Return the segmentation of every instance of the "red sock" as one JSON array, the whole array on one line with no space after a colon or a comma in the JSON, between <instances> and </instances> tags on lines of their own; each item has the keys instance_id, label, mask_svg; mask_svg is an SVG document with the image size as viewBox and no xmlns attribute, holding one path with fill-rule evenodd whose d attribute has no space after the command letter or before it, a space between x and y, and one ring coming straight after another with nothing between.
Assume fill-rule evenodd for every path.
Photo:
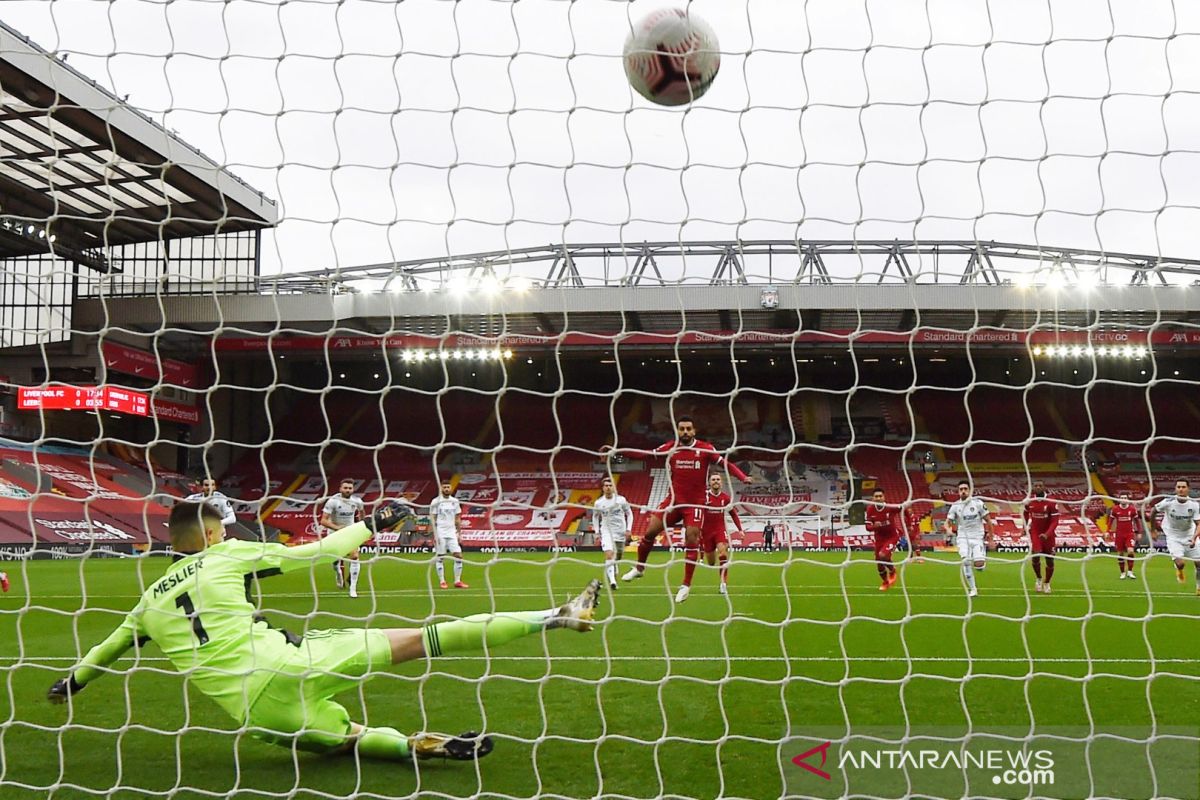
<instances>
[{"instance_id":1,"label":"red sock","mask_svg":"<svg viewBox=\"0 0 1200 800\"><path fill-rule=\"evenodd\" d=\"M683 583L684 586L690 586L698 560L699 554L699 550L694 548L690 548L685 551L685 569Z\"/></svg>"},{"instance_id":2,"label":"red sock","mask_svg":"<svg viewBox=\"0 0 1200 800\"><path fill-rule=\"evenodd\" d=\"M1032 556L1032 567L1036 577L1039 581L1042 579L1041 560L1039 556Z\"/></svg>"},{"instance_id":3,"label":"red sock","mask_svg":"<svg viewBox=\"0 0 1200 800\"><path fill-rule=\"evenodd\" d=\"M1046 572L1045 583L1049 584L1051 581L1054 573L1055 565L1055 559L1051 556L1046 556Z\"/></svg>"},{"instance_id":4,"label":"red sock","mask_svg":"<svg viewBox=\"0 0 1200 800\"><path fill-rule=\"evenodd\" d=\"M728 555L720 555L718 557L719 569L722 583L728 583Z\"/></svg>"},{"instance_id":5,"label":"red sock","mask_svg":"<svg viewBox=\"0 0 1200 800\"><path fill-rule=\"evenodd\" d=\"M650 553L653 547L656 536L644 535L639 542L637 550L637 566L639 570L643 569Z\"/></svg>"},{"instance_id":6,"label":"red sock","mask_svg":"<svg viewBox=\"0 0 1200 800\"><path fill-rule=\"evenodd\" d=\"M881 562L877 562L877 570L879 574L881 579L886 579L888 573L888 569L886 564L880 561Z\"/></svg>"}]
</instances>

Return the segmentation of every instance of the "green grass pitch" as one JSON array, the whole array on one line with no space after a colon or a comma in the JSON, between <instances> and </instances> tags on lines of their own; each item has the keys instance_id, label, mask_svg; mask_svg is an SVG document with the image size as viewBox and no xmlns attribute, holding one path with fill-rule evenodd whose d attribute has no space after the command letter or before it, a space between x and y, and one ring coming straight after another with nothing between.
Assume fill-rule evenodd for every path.
<instances>
[{"instance_id":1,"label":"green grass pitch","mask_svg":"<svg viewBox=\"0 0 1200 800\"><path fill-rule=\"evenodd\" d=\"M236 734L232 720L192 689L148 646L141 670L102 677L68 707L47 704L44 692L81 652L102 638L167 564L166 559L41 561L9 566L15 587L0 602L0 798L52 798L349 797L779 797L795 789L792 754L781 742L810 728L883 725L964 726L1195 725L1200 722L1200 601L1191 582L1180 586L1166 557L1141 563L1137 581L1120 581L1110 557L1060 557L1051 597L1033 594L1031 571L1015 556L994 556L980 579L981 596L968 608L956 562L947 554L903 566L901 583L883 595L869 554L735 555L729 600L717 594L715 572L700 570L690 600L677 608L671 600L683 563L656 551L646 578L604 598L599 627L589 635L554 630L482 655L406 664L340 698L356 719L409 731L485 729L496 738L496 751L477 765L458 763L397 764L295 754ZM262 581L262 603L271 621L297 632L323 627L417 625L433 617L555 606L599 573L600 555L471 557L466 574L470 590L433 589L428 556L382 557L363 572L363 596L357 601L334 589L330 567ZM1119 797L1151 796L1148 770L1134 771Z\"/></svg>"}]
</instances>

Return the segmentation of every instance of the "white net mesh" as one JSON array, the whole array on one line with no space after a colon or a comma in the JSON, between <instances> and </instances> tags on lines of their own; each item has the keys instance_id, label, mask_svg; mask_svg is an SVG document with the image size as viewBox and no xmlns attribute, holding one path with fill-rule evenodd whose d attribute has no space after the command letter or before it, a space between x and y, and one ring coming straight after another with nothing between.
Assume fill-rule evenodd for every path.
<instances>
[{"instance_id":1,"label":"white net mesh","mask_svg":"<svg viewBox=\"0 0 1200 800\"><path fill-rule=\"evenodd\" d=\"M1030 797L1200 797L1200 693L1193 633L1200 553L1148 512L1196 468L1194 242L1200 18L1189 3L911 2L687 2L721 42L721 70L702 100L673 109L646 104L625 81L620 48L637 20L665 4L603 2L52 2L8 2L0 47L0 556L0 785L2 797ZM310 715L299 729L211 702L203 669L184 669L161 638L105 651L92 688L58 707L43 698L168 572L168 513L212 477L230 537L303 546L337 525L340 482L371 511L384 499L406 497L419 512L396 531L376 536L338 578L327 565L247 581L247 596L274 623L304 637L309 710L326 700L372 728L490 735L496 753L475 763L386 765L377 746L318 756L311 745L346 720ZM674 440L685 415L729 462L718 466L741 520L708 514L729 541L728 592L715 556L681 595L693 547L681 529L661 534L640 579L634 566L660 506L684 503L655 447ZM425 656L391 667L318 648L330 628L416 629L473 614L556 608L594 578L604 581L598 629L585 637L556 629L485 647L454 626L421 640ZM630 546L609 545L593 512L607 474L632 507ZM976 552L969 508L954 539L944 525L962 479L988 509L988 547ZM1028 557L1036 481L1054 503L1057 556ZM203 662L213 611L169 596L191 653ZM897 514L892 538L869 529L874 489ZM290 752L253 735L262 727L301 737ZM446 480L462 514L430 509ZM442 558L438 519L467 554ZM1122 493L1133 500L1132 534L1117 526ZM248 704L243 664L230 673ZM624 556L607 574L603 549Z\"/></svg>"}]
</instances>

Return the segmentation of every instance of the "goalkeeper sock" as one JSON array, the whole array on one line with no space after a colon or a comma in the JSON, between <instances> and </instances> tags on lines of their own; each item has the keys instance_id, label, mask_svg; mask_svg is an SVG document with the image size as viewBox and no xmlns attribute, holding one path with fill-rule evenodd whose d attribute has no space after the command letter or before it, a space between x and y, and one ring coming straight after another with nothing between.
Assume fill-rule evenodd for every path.
<instances>
[{"instance_id":1,"label":"goalkeeper sock","mask_svg":"<svg viewBox=\"0 0 1200 800\"><path fill-rule=\"evenodd\" d=\"M392 728L384 727L372 727L364 730L360 735L357 742L357 750L360 755L372 758L391 760L407 759L410 755L410 750L407 737Z\"/></svg>"},{"instance_id":2,"label":"goalkeeper sock","mask_svg":"<svg viewBox=\"0 0 1200 800\"><path fill-rule=\"evenodd\" d=\"M976 581L971 562L968 560L962 560L962 571L967 584L968 589L974 589L976 585Z\"/></svg>"},{"instance_id":3,"label":"goalkeeper sock","mask_svg":"<svg viewBox=\"0 0 1200 800\"><path fill-rule=\"evenodd\" d=\"M361 567L360 561L356 560L351 560L349 563L349 586L352 591L356 591Z\"/></svg>"},{"instance_id":4,"label":"goalkeeper sock","mask_svg":"<svg viewBox=\"0 0 1200 800\"><path fill-rule=\"evenodd\" d=\"M435 567L439 582L444 583L445 581L443 558L442 556L435 556Z\"/></svg>"},{"instance_id":5,"label":"goalkeeper sock","mask_svg":"<svg viewBox=\"0 0 1200 800\"><path fill-rule=\"evenodd\" d=\"M456 582L460 582L461 580L463 569L463 560L460 558L456 558L453 565L454 577Z\"/></svg>"},{"instance_id":6,"label":"goalkeeper sock","mask_svg":"<svg viewBox=\"0 0 1200 800\"><path fill-rule=\"evenodd\" d=\"M1048 584L1051 582L1054 572L1055 566L1055 559L1051 556L1046 556L1046 566L1045 583Z\"/></svg>"},{"instance_id":7,"label":"goalkeeper sock","mask_svg":"<svg viewBox=\"0 0 1200 800\"><path fill-rule=\"evenodd\" d=\"M1033 571L1038 581L1042 580L1041 560L1039 556L1033 556L1031 560Z\"/></svg>"},{"instance_id":8,"label":"goalkeeper sock","mask_svg":"<svg viewBox=\"0 0 1200 800\"><path fill-rule=\"evenodd\" d=\"M517 612L498 614L477 614L458 620L430 625L424 628L423 637L426 654L431 658L454 652L469 650L479 650L485 646L489 649L544 629L547 621L557 616L558 610L552 609L547 611Z\"/></svg>"},{"instance_id":9,"label":"goalkeeper sock","mask_svg":"<svg viewBox=\"0 0 1200 800\"><path fill-rule=\"evenodd\" d=\"M698 560L699 554L699 550L695 548L688 548L685 552L685 568L683 582L683 586L690 586Z\"/></svg>"},{"instance_id":10,"label":"goalkeeper sock","mask_svg":"<svg viewBox=\"0 0 1200 800\"><path fill-rule=\"evenodd\" d=\"M722 582L728 584L728 574L729 560L727 555L721 555L718 557L720 577Z\"/></svg>"}]
</instances>

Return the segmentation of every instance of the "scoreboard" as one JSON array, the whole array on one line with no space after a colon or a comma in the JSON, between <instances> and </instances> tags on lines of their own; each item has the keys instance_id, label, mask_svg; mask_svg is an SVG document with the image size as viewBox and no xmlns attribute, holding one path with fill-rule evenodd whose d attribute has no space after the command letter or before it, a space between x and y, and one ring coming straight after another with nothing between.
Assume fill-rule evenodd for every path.
<instances>
[{"instance_id":1,"label":"scoreboard","mask_svg":"<svg viewBox=\"0 0 1200 800\"><path fill-rule=\"evenodd\" d=\"M148 416L150 405L149 397L146 393L109 386L85 386L52 385L45 387L19 387L17 403L18 410L101 410L140 416Z\"/></svg>"}]
</instances>

